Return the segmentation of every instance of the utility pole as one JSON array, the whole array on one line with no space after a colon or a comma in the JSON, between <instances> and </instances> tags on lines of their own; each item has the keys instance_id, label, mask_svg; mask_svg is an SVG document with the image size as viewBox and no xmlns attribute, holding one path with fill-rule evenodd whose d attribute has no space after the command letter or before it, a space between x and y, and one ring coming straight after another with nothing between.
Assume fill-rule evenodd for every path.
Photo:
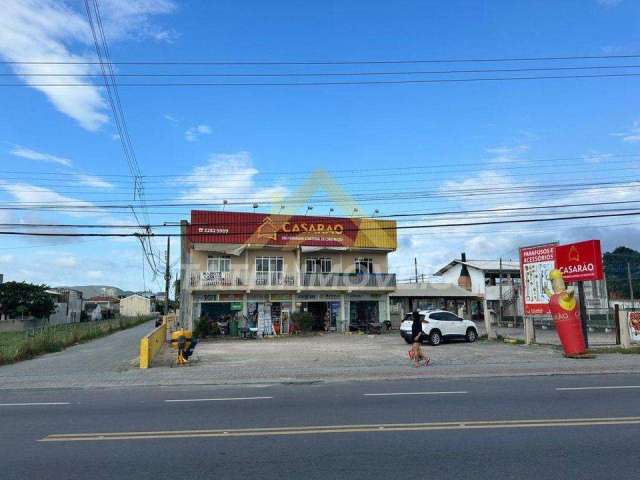
<instances>
[{"instance_id":1,"label":"utility pole","mask_svg":"<svg viewBox=\"0 0 640 480\"><path fill-rule=\"evenodd\" d=\"M170 238L171 237L167 236L166 264L165 273L165 306L164 310L166 316L169 312L169 298L170 280L171 276L170 271Z\"/></svg>"},{"instance_id":2,"label":"utility pole","mask_svg":"<svg viewBox=\"0 0 640 480\"><path fill-rule=\"evenodd\" d=\"M632 310L635 310L635 306L634 293L631 274L630 263L631 262L627 262L627 270L628 282L630 294L631 306Z\"/></svg>"},{"instance_id":3,"label":"utility pole","mask_svg":"<svg viewBox=\"0 0 640 480\"><path fill-rule=\"evenodd\" d=\"M417 285L418 283L418 272L417 257L414 257L414 261L415 275L415 281Z\"/></svg>"},{"instance_id":4,"label":"utility pole","mask_svg":"<svg viewBox=\"0 0 640 480\"><path fill-rule=\"evenodd\" d=\"M502 279L502 258L500 258L499 261L499 308L498 325L502 325L503 321L503 302Z\"/></svg>"}]
</instances>

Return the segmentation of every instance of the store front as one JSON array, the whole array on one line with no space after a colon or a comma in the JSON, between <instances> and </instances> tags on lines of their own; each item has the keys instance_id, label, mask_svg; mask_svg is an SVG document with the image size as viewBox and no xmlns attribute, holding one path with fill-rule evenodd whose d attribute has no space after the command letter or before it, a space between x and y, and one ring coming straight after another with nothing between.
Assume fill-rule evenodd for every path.
<instances>
[{"instance_id":1,"label":"store front","mask_svg":"<svg viewBox=\"0 0 640 480\"><path fill-rule=\"evenodd\" d=\"M249 326L258 330L258 335L277 335L290 333L293 327L290 320L293 304L291 294L265 294L263 295L250 295L247 300L247 314L249 322Z\"/></svg>"},{"instance_id":2,"label":"store front","mask_svg":"<svg viewBox=\"0 0 640 480\"><path fill-rule=\"evenodd\" d=\"M300 294L296 296L297 305L300 312L309 312L313 318L313 324L312 329L318 331L324 331L326 325L330 331L341 331L342 319L341 311L342 307L341 294L323 293L325 294Z\"/></svg>"},{"instance_id":3,"label":"store front","mask_svg":"<svg viewBox=\"0 0 640 480\"><path fill-rule=\"evenodd\" d=\"M366 300L350 301L350 330L365 330L369 323L377 323L380 317L379 308L379 301Z\"/></svg>"}]
</instances>

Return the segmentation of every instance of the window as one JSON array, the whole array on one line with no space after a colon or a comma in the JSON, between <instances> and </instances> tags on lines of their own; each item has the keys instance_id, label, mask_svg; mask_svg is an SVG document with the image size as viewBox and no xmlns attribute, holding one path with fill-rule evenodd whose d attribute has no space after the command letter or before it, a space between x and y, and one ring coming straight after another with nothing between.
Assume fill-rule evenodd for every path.
<instances>
[{"instance_id":1,"label":"window","mask_svg":"<svg viewBox=\"0 0 640 480\"><path fill-rule=\"evenodd\" d=\"M230 257L219 257L209 256L207 260L207 271L212 272L230 272Z\"/></svg>"},{"instance_id":2,"label":"window","mask_svg":"<svg viewBox=\"0 0 640 480\"><path fill-rule=\"evenodd\" d=\"M306 266L305 273L331 273L332 269L332 262L331 258L307 258L305 262Z\"/></svg>"},{"instance_id":3,"label":"window","mask_svg":"<svg viewBox=\"0 0 640 480\"><path fill-rule=\"evenodd\" d=\"M256 283L259 285L267 285L282 284L283 280L283 257L256 257Z\"/></svg>"},{"instance_id":4,"label":"window","mask_svg":"<svg viewBox=\"0 0 640 480\"><path fill-rule=\"evenodd\" d=\"M355 272L358 274L364 274L373 273L373 262L371 258L355 258Z\"/></svg>"},{"instance_id":5,"label":"window","mask_svg":"<svg viewBox=\"0 0 640 480\"><path fill-rule=\"evenodd\" d=\"M430 314L430 318L434 320L443 321L460 321L460 318L454 314L449 312L438 312Z\"/></svg>"},{"instance_id":6,"label":"window","mask_svg":"<svg viewBox=\"0 0 640 480\"><path fill-rule=\"evenodd\" d=\"M406 313L405 316L404 321L413 321L413 313ZM425 315L421 314L419 316L420 320L424 322L425 320Z\"/></svg>"}]
</instances>

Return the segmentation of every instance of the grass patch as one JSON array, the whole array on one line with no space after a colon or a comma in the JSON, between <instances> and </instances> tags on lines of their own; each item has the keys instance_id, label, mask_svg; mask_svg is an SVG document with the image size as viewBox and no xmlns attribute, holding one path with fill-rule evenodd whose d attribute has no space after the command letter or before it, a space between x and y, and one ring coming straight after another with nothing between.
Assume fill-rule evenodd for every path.
<instances>
[{"instance_id":1,"label":"grass patch","mask_svg":"<svg viewBox=\"0 0 640 480\"><path fill-rule=\"evenodd\" d=\"M0 365L12 363L32 358L45 353L58 352L69 346L89 341L117 331L133 327L150 320L153 317L119 317L112 319L95 322L84 322L51 326L40 329L15 332L0 332Z\"/></svg>"},{"instance_id":2,"label":"grass patch","mask_svg":"<svg viewBox=\"0 0 640 480\"><path fill-rule=\"evenodd\" d=\"M628 349L625 349L619 346L613 347L601 347L589 348L588 351L589 353L604 354L611 354L615 353L622 354L640 354L640 345L636 346L633 346Z\"/></svg>"}]
</instances>

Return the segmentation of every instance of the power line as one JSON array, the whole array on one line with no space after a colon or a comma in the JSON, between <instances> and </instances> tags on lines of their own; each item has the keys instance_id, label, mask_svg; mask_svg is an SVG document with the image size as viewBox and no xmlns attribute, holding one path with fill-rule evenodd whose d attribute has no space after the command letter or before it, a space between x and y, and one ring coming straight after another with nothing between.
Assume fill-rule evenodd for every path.
<instances>
[{"instance_id":1,"label":"power line","mask_svg":"<svg viewBox=\"0 0 640 480\"><path fill-rule=\"evenodd\" d=\"M482 77L446 79L386 80L344 81L328 82L324 81L308 82L236 82L232 83L214 82L185 82L131 83L113 83L118 87L220 87L285 86L330 86L353 85L384 85L458 83L497 81L547 80L560 79L620 78L627 77L639 77L640 73L616 73L612 74L559 75L549 75L518 77ZM0 83L0 87L81 87L94 86L94 83L33 83Z\"/></svg>"},{"instance_id":2,"label":"power line","mask_svg":"<svg viewBox=\"0 0 640 480\"><path fill-rule=\"evenodd\" d=\"M592 215L580 215L545 218L502 220L475 222L464 222L440 224L412 225L363 228L351 229L345 228L342 232L355 231L353 232L368 231L393 230L414 229L424 229L448 227L455 228L482 225L510 224L515 223L532 223L583 219L634 216L640 216L640 211L633 212L600 214ZM30 232L0 231L0 235L15 236L33 236L56 237L160 237L164 238L169 237L205 237L213 235L210 233L192 233L186 234L178 233L174 234L141 233L137 232L133 233L86 233L64 232Z\"/></svg>"},{"instance_id":3,"label":"power line","mask_svg":"<svg viewBox=\"0 0 640 480\"><path fill-rule=\"evenodd\" d=\"M511 195L515 193L544 193L561 190L567 191L586 188L599 189L605 189L636 186L640 181L636 180L624 180L626 181L596 182L541 185L535 184L529 184L519 185L512 188L503 188L496 191L495 187L461 189L451 189L445 192L440 191L436 192L412 191L385 191L383 195L372 193L352 194L349 198L362 201L378 201L386 199L394 200L420 198L439 198L448 199L460 197L466 198L499 195ZM4 209L11 209L11 206L21 207L67 208L93 209L132 208L134 204L127 204L97 203L103 201L95 200L88 205L86 201L68 200L54 203L30 202L4 202ZM222 200L215 202L200 202L201 198L193 198L193 201L186 201L179 203L159 203L147 205L154 207L208 206L222 205ZM256 202L267 204L274 204L271 200L255 198L249 201L228 201L227 205L250 205ZM291 197L274 203L296 204L309 202L309 198L305 196ZM245 195L237 197L226 197L230 200L240 200L246 198ZM172 198L155 200L173 202ZM317 205L323 202L312 202ZM112 200L104 200L105 203Z\"/></svg>"},{"instance_id":4,"label":"power line","mask_svg":"<svg viewBox=\"0 0 640 480\"><path fill-rule=\"evenodd\" d=\"M93 14L89 0L85 0L85 7L105 87L124 154L134 181L134 192L133 199L142 203L142 209L144 214L144 191L141 179L141 173L130 136L118 90L110 57L109 47L104 33L98 0L93 0ZM154 275L159 273L153 254L153 247L149 238L147 236L148 248L144 245L145 238L140 237L140 242L145 256ZM131 207L133 215L140 225L135 209ZM150 223L148 216L145 223ZM98 29L94 23L94 16Z\"/></svg>"},{"instance_id":5,"label":"power line","mask_svg":"<svg viewBox=\"0 0 640 480\"><path fill-rule=\"evenodd\" d=\"M67 182L47 179L42 180L35 178L25 179L13 177L5 177L4 180L13 180L19 182L29 182L23 186L19 187L20 192L39 192L43 189L55 188L57 193L67 193L106 196L117 196L128 195L130 183L122 185L117 185L99 190L78 190L86 187L85 186ZM183 186L183 190L203 184L201 179L189 181L167 179L167 181L149 185L145 188L145 192L166 191L166 186L171 185L175 187L177 183ZM354 181L339 181L341 187L347 186L398 185L398 180L373 180L353 175ZM613 161L602 165L603 169L591 169L588 177L574 177L575 180L585 180L593 178L594 172L606 169L607 175L611 177L613 172L640 171L640 167L636 165L617 168L609 168ZM412 172L411 178L403 179L403 185L409 185L439 175L439 172ZM490 172L494 174L505 174L509 179L520 178L531 178L532 174L528 172L512 173L507 173L497 169L491 169ZM552 170L540 170L535 172L535 177L556 176L563 170L556 169ZM215 188L215 194L222 194L226 192L237 192L237 188L233 186L221 186ZM286 182L286 188L298 187L309 183ZM477 172L488 172L486 168L465 170L465 174ZM254 188L267 188L273 185L256 182ZM619 177L615 180L625 180L637 177ZM396 175L394 172L383 176L387 178ZM385 192L378 188L378 192ZM403 171L401 175L407 175ZM381 175L371 175L377 177Z\"/></svg>"},{"instance_id":6,"label":"power line","mask_svg":"<svg viewBox=\"0 0 640 480\"><path fill-rule=\"evenodd\" d=\"M443 70L401 71L350 72L327 72L303 73L297 72L275 73L140 73L115 73L115 77L143 78L168 77L295 77L337 77L360 76L382 76L403 75L407 76L418 75L445 74L492 73L509 73L543 71L562 71L585 70L619 69L640 68L640 65L596 65L590 66L548 67L494 69L465 69ZM0 73L0 77L18 76L24 77L95 77L100 75L93 73L40 73Z\"/></svg>"},{"instance_id":7,"label":"power line","mask_svg":"<svg viewBox=\"0 0 640 480\"><path fill-rule=\"evenodd\" d=\"M585 161L607 159L601 164L624 163L632 160L608 160L612 158L627 158L631 159L640 157L638 153L628 154L588 154L577 156L570 156L524 159L522 158L505 159L495 163L500 166L511 165L508 169L523 168L538 168L540 163L553 163L571 161ZM379 175L387 176L391 172L400 175L406 175L405 169L409 169L413 171L418 169L451 168L456 168L478 165L479 160L465 162L450 162L435 164L410 165L399 167L370 168L358 169L321 169L321 171L331 175L335 178L343 178L336 175L341 173L348 174L348 178L352 178L354 174L365 174L360 176L369 177L368 172L386 172ZM145 174L141 175L143 179L160 178L210 178L210 174L202 174L186 173L174 174L167 172L153 175ZM319 171L318 169L303 171L265 171L256 173L256 176L307 176ZM78 177L78 173L62 172L36 172L39 175L66 176ZM115 177L123 177L130 178L131 175L98 173L92 175L106 178ZM3 174L17 174L32 175L34 172L2 170ZM224 173L230 177L246 175L246 172L232 172ZM524 162L530 165L520 165Z\"/></svg>"},{"instance_id":8,"label":"power line","mask_svg":"<svg viewBox=\"0 0 640 480\"><path fill-rule=\"evenodd\" d=\"M604 55L578 55L556 56L473 58L421 59L370 60L341 60L319 61L304 60L300 61L222 61L202 60L180 61L121 61L111 62L115 65L220 65L225 66L258 65L350 65L373 64L405 64L438 63L478 63L501 62L547 61L570 60L587 60L631 58L640 58L640 54L606 54ZM99 63L91 61L55 61L32 60L28 61L0 61L0 64L76 65L94 65Z\"/></svg>"},{"instance_id":9,"label":"power line","mask_svg":"<svg viewBox=\"0 0 640 480\"><path fill-rule=\"evenodd\" d=\"M512 207L485 209L462 210L433 212L407 213L400 213L376 216L372 219L379 220L418 216L420 217L450 215L466 215L480 213L513 213L522 214L517 212L536 210L566 208L589 207L615 205L638 204L640 200L605 202L560 204L525 207ZM138 228L138 225L122 224L102 224L92 223L76 224L30 223L0 223L0 227L7 227L40 228L44 227L69 228ZM217 221L213 223L209 222L190 222L189 226L223 226L240 225L245 226L262 224L264 221ZM179 226L164 223L145 226L152 228L175 228ZM372 217L359 216L345 218L349 220L358 220ZM272 219L272 225L280 225L287 222ZM297 216L307 217L303 215L283 215L286 217ZM626 208L618 210L631 210L631 208ZM343 217L331 217L336 220ZM602 210L594 210L597 212Z\"/></svg>"}]
</instances>

